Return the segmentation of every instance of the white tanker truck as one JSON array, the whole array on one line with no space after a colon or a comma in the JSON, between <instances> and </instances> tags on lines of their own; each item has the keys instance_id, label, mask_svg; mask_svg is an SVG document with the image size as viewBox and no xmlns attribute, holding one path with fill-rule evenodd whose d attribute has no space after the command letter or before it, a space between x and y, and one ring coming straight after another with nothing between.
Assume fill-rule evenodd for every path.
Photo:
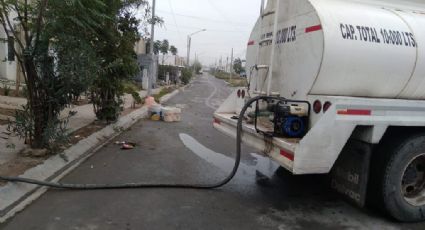
<instances>
[{"instance_id":1,"label":"white tanker truck","mask_svg":"<svg viewBox=\"0 0 425 230\"><path fill-rule=\"evenodd\" d=\"M225 134L235 137L237 121L240 112L248 100L261 96L249 109L248 114L244 116L242 141L261 150L272 159L294 174L331 174L331 186L357 204L363 206L370 203L384 210L395 219L402 221L419 221L425 218L425 1L418 0L268 0L266 7L263 0L260 16L254 28L248 43L247 58L248 87L237 89L214 114L214 127Z\"/></svg>"}]
</instances>

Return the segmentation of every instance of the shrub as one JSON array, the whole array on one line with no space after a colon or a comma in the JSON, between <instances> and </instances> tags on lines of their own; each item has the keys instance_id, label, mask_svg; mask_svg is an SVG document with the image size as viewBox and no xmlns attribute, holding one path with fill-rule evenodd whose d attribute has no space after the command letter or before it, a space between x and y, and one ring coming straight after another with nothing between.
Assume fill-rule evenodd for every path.
<instances>
[{"instance_id":1,"label":"shrub","mask_svg":"<svg viewBox=\"0 0 425 230\"><path fill-rule=\"evenodd\" d=\"M190 81L192 77L193 74L191 70L187 68L184 68L182 71L182 75L181 80L183 84L187 85Z\"/></svg>"}]
</instances>

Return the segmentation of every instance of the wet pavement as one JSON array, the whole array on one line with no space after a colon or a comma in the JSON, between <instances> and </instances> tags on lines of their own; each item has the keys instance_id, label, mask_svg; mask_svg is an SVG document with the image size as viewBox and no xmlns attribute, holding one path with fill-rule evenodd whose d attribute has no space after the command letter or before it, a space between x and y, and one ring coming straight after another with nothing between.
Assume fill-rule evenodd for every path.
<instances>
[{"instance_id":1,"label":"wet pavement","mask_svg":"<svg viewBox=\"0 0 425 230\"><path fill-rule=\"evenodd\" d=\"M277 229L404 229L421 230L425 229L425 224L399 224L378 213L365 209L358 209L345 202L328 189L326 176L317 175L309 176L292 176L255 150L244 146L241 168L233 181L224 188L213 190L151 189L101 191L73 191L51 190L7 223L0 225L0 229L40 229L44 230L57 229L87 230L98 229ZM205 75L197 78L193 84L167 104L183 106L182 123L167 123L147 121L141 121L102 149L62 181L72 183L124 183L131 182L174 183L212 183L223 179L232 168L235 151L235 140L221 134L212 127L212 113L231 91L223 81ZM137 143L136 150L122 151L112 142L125 140Z\"/></svg>"}]
</instances>

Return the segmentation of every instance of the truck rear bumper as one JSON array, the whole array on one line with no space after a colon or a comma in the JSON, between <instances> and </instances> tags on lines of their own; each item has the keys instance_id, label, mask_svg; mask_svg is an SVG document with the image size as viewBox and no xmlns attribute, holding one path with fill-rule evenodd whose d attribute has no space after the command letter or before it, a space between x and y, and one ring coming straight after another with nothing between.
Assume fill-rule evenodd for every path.
<instances>
[{"instance_id":1,"label":"truck rear bumper","mask_svg":"<svg viewBox=\"0 0 425 230\"><path fill-rule=\"evenodd\" d=\"M293 168L295 156L294 154L296 149L298 145L299 139L295 139L273 138L268 140L261 134L256 132L255 127L252 125L244 123L243 128L242 142L252 147L263 151L263 153L291 172L293 172ZM229 113L214 113L214 128L230 137L236 138L236 134L237 120L231 119L236 115Z\"/></svg>"}]
</instances>

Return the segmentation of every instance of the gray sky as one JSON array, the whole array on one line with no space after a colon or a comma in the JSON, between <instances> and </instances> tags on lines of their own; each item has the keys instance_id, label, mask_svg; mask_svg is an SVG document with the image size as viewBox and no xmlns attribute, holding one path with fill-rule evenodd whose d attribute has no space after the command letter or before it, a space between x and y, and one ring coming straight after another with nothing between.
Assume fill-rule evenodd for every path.
<instances>
[{"instance_id":1,"label":"gray sky","mask_svg":"<svg viewBox=\"0 0 425 230\"><path fill-rule=\"evenodd\" d=\"M165 20L164 26L156 28L155 40L169 39L171 45L174 45L178 48L180 56L186 57L187 49L187 35L205 28L208 31L197 34L192 37L191 59L192 61L197 53L199 60L205 65L212 64L222 56L224 62L229 55L233 47L235 57L245 58L246 47L252 29L259 15L261 0L157 0L157 14Z\"/></svg>"}]
</instances>

